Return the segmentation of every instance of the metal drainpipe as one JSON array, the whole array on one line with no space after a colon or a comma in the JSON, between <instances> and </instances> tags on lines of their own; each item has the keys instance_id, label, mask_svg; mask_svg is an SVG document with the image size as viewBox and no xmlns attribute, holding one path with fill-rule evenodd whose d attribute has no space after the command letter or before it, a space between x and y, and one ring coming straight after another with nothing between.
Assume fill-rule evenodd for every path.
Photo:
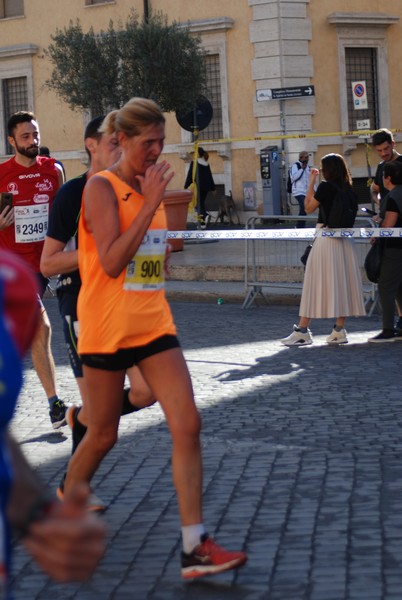
<instances>
[{"instance_id":1,"label":"metal drainpipe","mask_svg":"<svg viewBox=\"0 0 402 600\"><path fill-rule=\"evenodd\" d=\"M143 0L144 14L144 21L147 23L149 19L149 5L148 0Z\"/></svg>"},{"instance_id":2,"label":"metal drainpipe","mask_svg":"<svg viewBox=\"0 0 402 600\"><path fill-rule=\"evenodd\" d=\"M281 158L282 164L281 201L281 207L284 215L287 211L287 195L284 191L286 187L286 176L287 170L285 166L287 163L288 151L288 145L284 138L282 138L281 143L282 156ZM278 35L279 39L280 67L281 74L280 72L281 87L283 87L284 69L283 44L282 31L282 3L281 5L282 0L277 0ZM285 100L279 100L280 114L280 128L282 136L286 135L287 129L285 109Z\"/></svg>"}]
</instances>

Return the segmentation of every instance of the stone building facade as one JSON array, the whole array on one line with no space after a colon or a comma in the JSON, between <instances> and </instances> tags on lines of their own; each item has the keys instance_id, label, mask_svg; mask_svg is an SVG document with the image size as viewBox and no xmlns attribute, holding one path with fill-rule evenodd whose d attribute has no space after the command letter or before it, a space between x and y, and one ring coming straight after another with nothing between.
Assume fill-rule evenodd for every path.
<instances>
[{"instance_id":1,"label":"stone building facade","mask_svg":"<svg viewBox=\"0 0 402 600\"><path fill-rule=\"evenodd\" d=\"M10 113L23 108L34 110L41 126L42 143L50 147L52 155L63 161L69 178L85 169L82 135L88 115L73 111L43 85L52 70L44 51L49 44L53 33L79 18L83 28L106 29L110 21L124 20L133 8L141 15L147 5L154 11L163 11L171 21L178 21L200 36L207 53L208 78L214 115L211 125L201 133L202 144L209 152L212 169L221 193L231 192L239 210L244 211L243 221L257 210L264 212L264 182L261 176L260 153L266 147L278 150L281 210L286 210L287 200L283 184L288 165L297 158L300 149L307 149L311 156L310 164L319 165L320 157L331 151L345 155L363 203L367 195L367 180L377 164L377 158L369 149L367 131L386 126L395 130L398 141L402 130L402 117L399 105L402 81L397 75L402 48L401 22L402 4L385 0L359 0L358 13L350 0L206 0L201 3L176 0L38 0L0 0L0 161L8 158L5 124ZM192 143L191 134L179 127L174 114L167 116L167 134L165 154L176 172L172 187L181 188L191 159Z\"/></svg>"}]
</instances>

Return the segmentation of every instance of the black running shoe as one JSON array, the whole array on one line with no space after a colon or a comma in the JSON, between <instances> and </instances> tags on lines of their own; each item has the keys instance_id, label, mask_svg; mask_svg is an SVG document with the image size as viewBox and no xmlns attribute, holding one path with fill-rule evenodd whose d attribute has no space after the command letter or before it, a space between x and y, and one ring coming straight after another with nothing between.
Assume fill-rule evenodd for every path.
<instances>
[{"instance_id":1,"label":"black running shoe","mask_svg":"<svg viewBox=\"0 0 402 600\"><path fill-rule=\"evenodd\" d=\"M49 412L50 419L54 429L58 429L66 424L66 412L67 408L62 400L56 400L53 405Z\"/></svg>"},{"instance_id":2,"label":"black running shoe","mask_svg":"<svg viewBox=\"0 0 402 600\"><path fill-rule=\"evenodd\" d=\"M394 330L389 329L385 329L382 331L377 335L373 337L368 339L369 344L370 343L387 343L391 342L391 343L395 341L395 334Z\"/></svg>"},{"instance_id":3,"label":"black running shoe","mask_svg":"<svg viewBox=\"0 0 402 600\"><path fill-rule=\"evenodd\" d=\"M141 410L141 408L136 406L132 404L131 403L129 399L130 388L124 388L122 411L121 415L123 416Z\"/></svg>"}]
</instances>

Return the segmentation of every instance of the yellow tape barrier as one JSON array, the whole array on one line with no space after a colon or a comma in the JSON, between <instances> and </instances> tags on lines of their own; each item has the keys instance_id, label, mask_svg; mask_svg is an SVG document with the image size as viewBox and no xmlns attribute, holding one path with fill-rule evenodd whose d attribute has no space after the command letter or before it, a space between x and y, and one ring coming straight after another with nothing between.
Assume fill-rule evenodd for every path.
<instances>
[{"instance_id":1,"label":"yellow tape barrier","mask_svg":"<svg viewBox=\"0 0 402 600\"><path fill-rule=\"evenodd\" d=\"M189 188L192 192L193 196L188 208L190 214L194 212L195 213L197 209L198 201L198 191L196 181L197 162L198 156L198 148L199 144L198 139L198 135L196 135L196 139L194 141L194 152L192 170L192 182Z\"/></svg>"},{"instance_id":2,"label":"yellow tape barrier","mask_svg":"<svg viewBox=\"0 0 402 600\"><path fill-rule=\"evenodd\" d=\"M320 133L286 134L265 135L249 137L227 138L207 139L202 141L203 144L210 143L226 143L230 142L253 141L278 140L279 139L301 139L323 137L336 137L340 136L345 137L357 136L362 137L371 137L378 129L373 130L362 130L352 131L332 132ZM389 129L393 133L402 133L402 129Z\"/></svg>"}]
</instances>

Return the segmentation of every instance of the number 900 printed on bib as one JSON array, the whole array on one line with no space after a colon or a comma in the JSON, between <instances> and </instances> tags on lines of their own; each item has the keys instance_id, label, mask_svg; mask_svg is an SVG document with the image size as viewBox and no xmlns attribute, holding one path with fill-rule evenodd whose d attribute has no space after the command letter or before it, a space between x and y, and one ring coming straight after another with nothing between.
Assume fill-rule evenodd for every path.
<instances>
[{"instance_id":1,"label":"number 900 printed on bib","mask_svg":"<svg viewBox=\"0 0 402 600\"><path fill-rule=\"evenodd\" d=\"M123 289L133 291L155 291L163 288L165 283L164 266L166 248L167 230L149 230L144 238L136 254L127 266L125 276Z\"/></svg>"}]
</instances>

